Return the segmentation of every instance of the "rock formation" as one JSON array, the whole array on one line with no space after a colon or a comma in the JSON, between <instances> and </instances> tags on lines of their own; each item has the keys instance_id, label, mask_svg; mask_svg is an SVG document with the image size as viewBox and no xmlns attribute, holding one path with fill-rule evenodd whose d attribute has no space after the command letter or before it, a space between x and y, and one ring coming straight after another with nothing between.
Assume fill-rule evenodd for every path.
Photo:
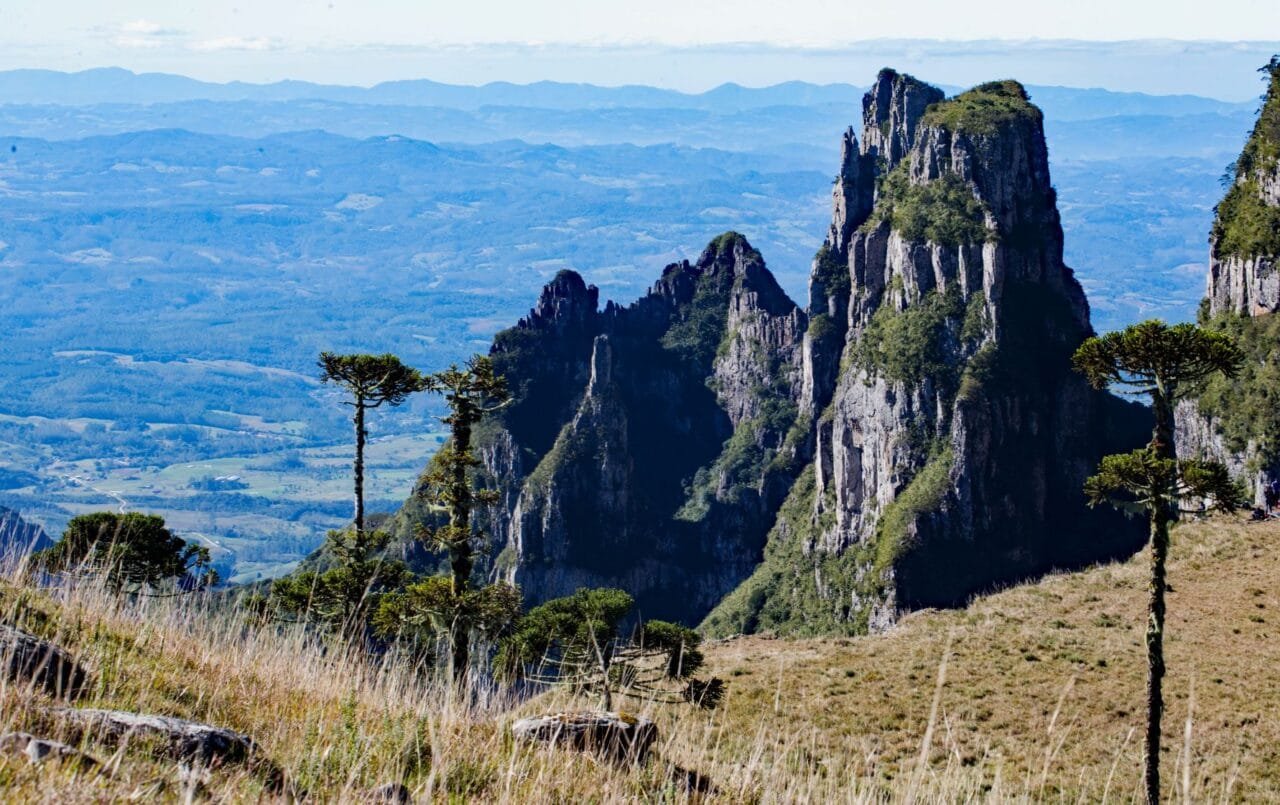
<instances>
[{"instance_id":1,"label":"rock formation","mask_svg":"<svg viewBox=\"0 0 1280 805\"><path fill-rule=\"evenodd\" d=\"M610 302L600 311L597 291L572 272L562 272L545 289L529 317L496 337L492 353L498 371L507 377L517 400L478 435L479 453L502 501L484 520L498 559L488 573L520 584L529 605L571 593L580 587L619 586L632 594L643 617L696 621L753 571L773 516L799 468L797 431L802 342L808 319L778 286L759 253L740 235L728 233L714 240L695 263L670 264L648 294L626 308ZM425 516L415 495L396 519L402 536Z\"/></svg>"},{"instance_id":2,"label":"rock formation","mask_svg":"<svg viewBox=\"0 0 1280 805\"><path fill-rule=\"evenodd\" d=\"M1247 361L1236 379L1214 379L1198 400L1184 402L1177 411L1176 445L1180 454L1222 461L1249 486L1258 505L1264 503L1264 488L1280 476L1280 408L1274 396L1280 385L1280 316L1273 315L1280 310L1280 56L1263 69L1269 80L1258 120L1234 168L1234 181L1217 207L1212 231L1206 297L1202 305L1202 324L1232 335L1247 354Z\"/></svg>"},{"instance_id":3,"label":"rock formation","mask_svg":"<svg viewBox=\"0 0 1280 805\"><path fill-rule=\"evenodd\" d=\"M1051 186L1041 116L1018 83L1010 81L985 84L950 100L918 80L885 70L864 99L862 144L846 132L830 233L815 262L809 303L812 324L804 345L804 410L815 412L814 459L791 492L769 537L764 563L703 624L713 634L766 629L795 633L855 632L885 628L906 608L959 604L975 592L1039 572L1130 550L1141 542L1135 530L1085 506L1080 484L1110 443L1141 441L1141 429L1117 433L1132 416L1113 397L1090 390L1068 365L1071 352L1091 331L1085 294L1062 260L1062 232Z\"/></svg>"},{"instance_id":4,"label":"rock formation","mask_svg":"<svg viewBox=\"0 0 1280 805\"><path fill-rule=\"evenodd\" d=\"M1080 484L1102 454L1143 441L1144 428L1122 436L1126 407L1091 389L1070 370L1069 355L1091 331L1084 293L1062 260L1062 237L1039 113L1016 82L988 83L949 101L936 88L886 69L863 101L862 139L845 131L830 230L813 266L807 314L786 297L745 239L731 232L713 241L696 263L671 264L646 296L628 307L598 305L598 292L569 271L553 279L528 317L496 338L491 354L518 398L479 438L486 474L501 495L486 524L499 558L487 572L519 583L529 604L570 593L580 586L617 586L635 595L642 616L703 623L709 631L855 632L887 626L905 608L959 603L976 591L1048 569L1116 555L1141 544L1141 530L1085 506ZM396 520L402 536L428 515L412 498Z\"/></svg>"},{"instance_id":5,"label":"rock formation","mask_svg":"<svg viewBox=\"0 0 1280 805\"><path fill-rule=\"evenodd\" d=\"M52 547L53 542L38 525L26 522L17 512L0 506L0 555L21 554Z\"/></svg>"}]
</instances>

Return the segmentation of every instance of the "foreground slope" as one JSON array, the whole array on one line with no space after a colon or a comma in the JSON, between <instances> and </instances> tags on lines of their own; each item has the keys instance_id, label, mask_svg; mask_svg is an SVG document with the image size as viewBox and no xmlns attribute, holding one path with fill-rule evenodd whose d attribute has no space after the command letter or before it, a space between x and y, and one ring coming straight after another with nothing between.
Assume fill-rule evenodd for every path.
<instances>
[{"instance_id":1,"label":"foreground slope","mask_svg":"<svg viewBox=\"0 0 1280 805\"><path fill-rule=\"evenodd\" d=\"M975 798L1132 801L1139 792L1141 761L1136 732L1142 700L1145 557L1054 577L979 599L966 609L912 613L887 634L824 640L741 638L707 645L710 668L730 682L725 707L710 714L633 702L629 710L657 717L663 731L658 762L633 770L565 753L530 749L510 740L509 724L520 715L592 703L540 696L513 706L488 695L462 706L396 656L373 661L326 649L293 630L256 626L213 611L202 599L146 599L131 606L87 589L56 597L7 582L0 586L0 616L71 648L90 673L90 690L74 707L109 707L197 719L250 734L292 787L319 801L368 801L371 788L402 781L417 801L565 802L686 801L691 770L710 780L725 802L963 801ZM1189 800L1268 801L1280 795L1280 526L1221 520L1176 529L1170 569L1167 708L1169 724L1185 724L1193 691ZM0 787L14 801L180 800L186 796L176 763L156 757L147 742L133 742L122 751L91 736L78 745L99 760L115 758L107 770L28 765L25 756L0 753ZM48 734L50 700L11 684L0 687L0 729ZM251 802L271 794L253 770L230 764L214 770L203 786L214 799ZM1165 757L1167 778L1183 793L1185 742L1180 730L1172 730ZM949 639L951 648L941 689L938 670ZM927 747L931 705L938 690L938 705Z\"/></svg>"},{"instance_id":2,"label":"foreground slope","mask_svg":"<svg viewBox=\"0 0 1280 805\"><path fill-rule=\"evenodd\" d=\"M952 643L930 755L933 775L951 764L978 770L992 793L1087 801L1140 799L1147 556L1145 551L1127 561L1055 576L978 599L963 610L916 612L886 634L852 639L790 640L747 637L720 642L709 654L714 671L730 680L729 734L792 735L788 740L809 745L806 763L814 774L834 774L833 757L849 764L837 773L873 776L898 793L915 770L945 648ZM1163 756L1165 776L1182 790L1187 715L1191 715L1191 800L1274 801L1280 789L1280 523L1249 524L1233 519L1181 526L1174 531L1166 640L1166 722L1171 725Z\"/></svg>"}]
</instances>

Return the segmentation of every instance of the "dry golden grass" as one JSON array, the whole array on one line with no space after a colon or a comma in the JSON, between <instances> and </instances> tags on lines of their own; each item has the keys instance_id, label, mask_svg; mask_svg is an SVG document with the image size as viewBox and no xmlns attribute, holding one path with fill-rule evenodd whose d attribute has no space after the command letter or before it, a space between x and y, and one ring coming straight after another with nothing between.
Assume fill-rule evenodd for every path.
<instances>
[{"instance_id":1,"label":"dry golden grass","mask_svg":"<svg viewBox=\"0 0 1280 805\"><path fill-rule=\"evenodd\" d=\"M964 611L926 611L913 614L887 635L847 640L782 641L751 637L730 641L710 652L716 672L731 680L726 719L739 730L762 729L771 739L811 734L814 774L837 762L840 774L874 775L892 792L915 771L944 644L951 634L952 644L931 751L931 768L950 763L982 770L985 784L1039 799L1099 801L1105 796L1126 801L1139 795L1144 707L1147 555L1126 562L1058 576L977 599ZM1176 528L1169 579L1163 758L1164 788L1178 795L1189 777L1190 800L1280 800L1280 525L1218 520ZM1185 763L1187 715L1192 716L1190 766Z\"/></svg>"},{"instance_id":2,"label":"dry golden grass","mask_svg":"<svg viewBox=\"0 0 1280 805\"><path fill-rule=\"evenodd\" d=\"M0 616L74 650L92 671L96 689L81 703L194 718L245 732L315 801L363 801L373 786L404 780L419 801L592 802L699 800L684 783L691 769L714 781L720 802L1132 800L1138 794L1142 713L1145 556L1128 562L1055 577L979 599L965 610L915 613L889 634L855 639L800 641L742 638L708 646L709 663L731 683L724 709L711 714L647 704L634 708L662 724L660 760L642 768L621 768L584 757L515 744L507 727L516 716L564 706L564 693L511 705L491 696L460 704L435 683L395 657L377 663L324 647L298 631L252 628L191 598L122 602L90 588L55 593L4 586ZM1280 526L1221 521L1177 529L1170 572L1165 782L1172 799L1280 800ZM215 770L202 793L183 788L173 762L154 758L139 744L119 750L86 741L84 748L106 764L106 771L26 766L24 758L0 758L0 785L10 801L180 801L196 794L225 802L272 798L261 779L242 767ZM0 729L48 730L44 698L16 686L0 686ZM1193 678L1195 693L1188 766L1184 736Z\"/></svg>"}]
</instances>

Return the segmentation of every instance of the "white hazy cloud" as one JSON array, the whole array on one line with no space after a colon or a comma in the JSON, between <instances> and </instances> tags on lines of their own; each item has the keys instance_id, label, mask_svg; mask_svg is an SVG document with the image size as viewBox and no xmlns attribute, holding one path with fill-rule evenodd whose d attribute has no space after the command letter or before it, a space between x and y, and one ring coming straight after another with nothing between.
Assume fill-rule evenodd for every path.
<instances>
[{"instance_id":1,"label":"white hazy cloud","mask_svg":"<svg viewBox=\"0 0 1280 805\"><path fill-rule=\"evenodd\" d=\"M191 51L209 53L224 51L242 51L259 52L275 50L282 47L282 43L278 40L268 37L252 37L226 36L190 42L188 46Z\"/></svg>"},{"instance_id":2,"label":"white hazy cloud","mask_svg":"<svg viewBox=\"0 0 1280 805\"><path fill-rule=\"evenodd\" d=\"M173 43L186 33L180 29L167 27L147 19L140 18L114 26L98 26L97 31L107 34L109 40L114 46L125 49L157 49Z\"/></svg>"},{"instance_id":3,"label":"white hazy cloud","mask_svg":"<svg viewBox=\"0 0 1280 805\"><path fill-rule=\"evenodd\" d=\"M262 81L295 78L353 85L420 76L456 83L547 80L654 84L698 91L728 80L755 86L789 80L862 82L880 66L891 65L943 83L960 85L998 76L1015 76L1030 83L1096 86L1152 92L1193 92L1238 100L1259 94L1255 69L1280 49L1280 0L970 0L913 0L910 7L881 0L439 0L187 0L0 0L0 69L27 67L73 70L105 66L185 74L212 80Z\"/></svg>"}]
</instances>

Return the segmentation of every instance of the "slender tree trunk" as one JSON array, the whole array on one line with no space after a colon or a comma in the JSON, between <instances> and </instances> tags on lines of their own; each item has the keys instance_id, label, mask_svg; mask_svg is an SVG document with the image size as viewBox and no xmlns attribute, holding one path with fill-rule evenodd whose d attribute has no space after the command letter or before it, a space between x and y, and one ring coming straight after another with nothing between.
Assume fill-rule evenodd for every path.
<instances>
[{"instance_id":1,"label":"slender tree trunk","mask_svg":"<svg viewBox=\"0 0 1280 805\"><path fill-rule=\"evenodd\" d=\"M1165 614L1166 564L1168 553L1172 503L1162 495L1157 495L1151 513L1151 574L1149 588L1149 607L1146 640L1148 658L1147 699L1147 725L1145 743L1144 780L1148 805L1157 805L1160 801L1160 749L1162 729L1161 724L1163 708L1162 683L1164 674L1163 639ZM1161 459L1176 459L1173 429L1173 407L1164 390L1160 389L1151 396L1155 421L1151 446Z\"/></svg>"},{"instance_id":2,"label":"slender tree trunk","mask_svg":"<svg viewBox=\"0 0 1280 805\"><path fill-rule=\"evenodd\" d=\"M364 460L363 456L366 438L365 421L365 404L362 396L356 396L354 423L356 443L355 455L353 468L354 472L354 492L355 496L354 515L355 541L357 546L363 545L364 523Z\"/></svg>"},{"instance_id":3,"label":"slender tree trunk","mask_svg":"<svg viewBox=\"0 0 1280 805\"><path fill-rule=\"evenodd\" d=\"M1155 421L1151 444L1159 458L1174 459L1176 455L1174 440L1174 415L1172 403L1163 392L1158 391L1152 394L1152 405Z\"/></svg>"},{"instance_id":4,"label":"slender tree trunk","mask_svg":"<svg viewBox=\"0 0 1280 805\"><path fill-rule=\"evenodd\" d=\"M1151 535L1152 549L1149 594L1149 617L1146 635L1148 658L1147 703L1147 726L1145 744L1145 771L1144 778L1148 805L1158 805L1160 801L1160 758L1162 704L1162 682L1165 670L1163 654L1163 637L1165 614L1166 561L1169 547L1169 517L1167 505L1162 501L1152 510Z\"/></svg>"},{"instance_id":5,"label":"slender tree trunk","mask_svg":"<svg viewBox=\"0 0 1280 805\"><path fill-rule=\"evenodd\" d=\"M455 457L451 471L453 503L450 519L455 541L451 556L452 588L456 600L468 590L473 566L473 554L470 542L471 492L467 475L467 458L470 454L471 438L471 426L462 417L454 413L462 421L456 422L453 434ZM464 619L455 617L451 625L450 634L452 676L455 682L462 683L469 668L469 648L470 626Z\"/></svg>"}]
</instances>

